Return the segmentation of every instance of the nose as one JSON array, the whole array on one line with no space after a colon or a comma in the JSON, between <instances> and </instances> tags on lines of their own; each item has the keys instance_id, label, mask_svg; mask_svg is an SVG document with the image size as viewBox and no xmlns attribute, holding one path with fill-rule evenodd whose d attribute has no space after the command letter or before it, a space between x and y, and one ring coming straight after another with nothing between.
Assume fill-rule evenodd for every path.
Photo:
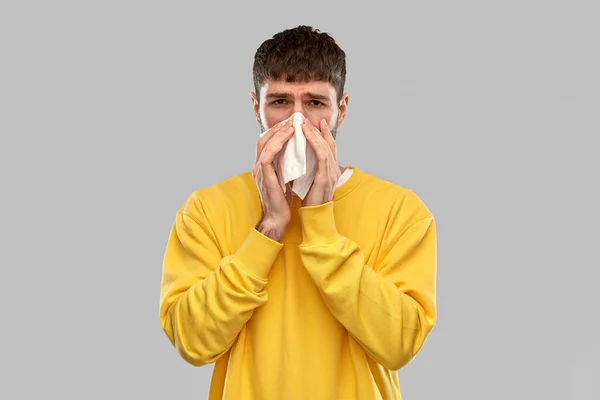
<instances>
[{"instance_id":1,"label":"nose","mask_svg":"<svg viewBox=\"0 0 600 400\"><path fill-rule=\"evenodd\" d=\"M307 116L305 108L305 106L301 100L300 101L296 101L294 105L294 109L293 112L298 112L302 113L305 117Z\"/></svg>"}]
</instances>

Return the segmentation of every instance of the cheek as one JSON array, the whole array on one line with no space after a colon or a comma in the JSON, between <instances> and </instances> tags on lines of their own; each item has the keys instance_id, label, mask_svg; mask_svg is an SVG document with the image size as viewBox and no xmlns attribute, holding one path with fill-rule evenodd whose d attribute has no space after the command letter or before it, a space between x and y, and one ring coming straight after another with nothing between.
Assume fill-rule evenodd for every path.
<instances>
[{"instance_id":1,"label":"cheek","mask_svg":"<svg viewBox=\"0 0 600 400\"><path fill-rule=\"evenodd\" d=\"M330 109L326 110L312 110L307 112L306 116L311 122L311 123L317 127L320 127L320 123L321 119L325 119L329 126L334 126L337 121L337 113Z\"/></svg>"},{"instance_id":2,"label":"cheek","mask_svg":"<svg viewBox=\"0 0 600 400\"><path fill-rule=\"evenodd\" d=\"M330 127L334 127L337 126L338 111L336 109L336 111L331 113L330 118L329 116L328 124Z\"/></svg>"},{"instance_id":3,"label":"cheek","mask_svg":"<svg viewBox=\"0 0 600 400\"><path fill-rule=\"evenodd\" d=\"M289 116L289 112L286 110L282 110L264 109L262 113L261 112L261 117L263 121L263 125L265 125L265 128L268 129L287 118Z\"/></svg>"}]
</instances>

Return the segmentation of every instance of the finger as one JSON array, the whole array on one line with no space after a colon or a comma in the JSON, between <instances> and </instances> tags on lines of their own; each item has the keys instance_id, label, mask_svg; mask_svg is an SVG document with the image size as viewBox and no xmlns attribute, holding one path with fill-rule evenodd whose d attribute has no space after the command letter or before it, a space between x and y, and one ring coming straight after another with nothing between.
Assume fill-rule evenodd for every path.
<instances>
[{"instance_id":1,"label":"finger","mask_svg":"<svg viewBox=\"0 0 600 400\"><path fill-rule=\"evenodd\" d=\"M320 130L323 134L323 137L328 144L332 150L332 151L335 155L336 151L336 144L332 134L330 130L326 120L322 119L320 122Z\"/></svg>"},{"instance_id":2,"label":"finger","mask_svg":"<svg viewBox=\"0 0 600 400\"><path fill-rule=\"evenodd\" d=\"M266 144L272 137L284 127L286 121L282 121L261 134L260 138L257 142L257 147L256 152L257 160Z\"/></svg>"},{"instance_id":3,"label":"finger","mask_svg":"<svg viewBox=\"0 0 600 400\"><path fill-rule=\"evenodd\" d=\"M317 127L312 124L309 120L305 120L305 124L303 124L303 130L308 141L310 139L315 146L322 147L328 146L328 145L324 138L322 133L318 129Z\"/></svg>"},{"instance_id":4,"label":"finger","mask_svg":"<svg viewBox=\"0 0 600 400\"><path fill-rule=\"evenodd\" d=\"M257 157L256 161L257 161L265 146L276 134L282 130L292 126L291 117L287 119L282 121L275 125L271 128L263 133L261 137L257 143L257 149L256 153Z\"/></svg>"},{"instance_id":5,"label":"finger","mask_svg":"<svg viewBox=\"0 0 600 400\"><path fill-rule=\"evenodd\" d=\"M260 181L261 190L269 191L271 189L275 186L279 186L278 182L279 182L274 166L270 163L265 163L261 161L256 163L254 168L255 174L256 179Z\"/></svg>"},{"instance_id":6,"label":"finger","mask_svg":"<svg viewBox=\"0 0 600 400\"><path fill-rule=\"evenodd\" d=\"M270 164L266 164L261 167L262 169L262 173L264 181L273 184L268 186L268 189L272 189L272 187L277 186L278 188L279 184L279 180L275 171L274 167Z\"/></svg>"},{"instance_id":7,"label":"finger","mask_svg":"<svg viewBox=\"0 0 600 400\"><path fill-rule=\"evenodd\" d=\"M284 146L287 142L294 134L294 130L292 126L290 126L283 129L268 142L264 148L263 153L261 157L261 162L271 164L278 153L282 150Z\"/></svg>"},{"instance_id":8,"label":"finger","mask_svg":"<svg viewBox=\"0 0 600 400\"><path fill-rule=\"evenodd\" d=\"M274 138L286 131L290 129L293 129L293 125L291 119L289 119L281 122L272 128L273 132L268 135L268 137L265 137L263 141L261 138L261 143L263 148Z\"/></svg>"},{"instance_id":9,"label":"finger","mask_svg":"<svg viewBox=\"0 0 600 400\"><path fill-rule=\"evenodd\" d=\"M311 122L306 119L305 118L302 128L306 138L310 145L313 149L318 161L320 171L325 171L326 165L330 157L331 151L329 147L322 137L318 134L315 126L310 123Z\"/></svg>"},{"instance_id":10,"label":"finger","mask_svg":"<svg viewBox=\"0 0 600 400\"><path fill-rule=\"evenodd\" d=\"M306 136L307 141L316 153L318 150L319 145L320 147L320 142L318 142L316 131L314 125L307 119L305 119L302 124L302 128L305 138Z\"/></svg>"}]
</instances>

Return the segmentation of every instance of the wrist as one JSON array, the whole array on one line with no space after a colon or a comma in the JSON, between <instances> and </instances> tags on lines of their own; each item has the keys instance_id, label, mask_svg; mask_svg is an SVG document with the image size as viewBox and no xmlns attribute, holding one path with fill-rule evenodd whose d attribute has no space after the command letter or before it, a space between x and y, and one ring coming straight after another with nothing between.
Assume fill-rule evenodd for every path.
<instances>
[{"instance_id":1,"label":"wrist","mask_svg":"<svg viewBox=\"0 0 600 400\"><path fill-rule=\"evenodd\" d=\"M286 229L287 223L281 221L277 222L273 220L267 219L262 219L258 224L255 229L262 234L267 237L275 241L280 242Z\"/></svg>"}]
</instances>

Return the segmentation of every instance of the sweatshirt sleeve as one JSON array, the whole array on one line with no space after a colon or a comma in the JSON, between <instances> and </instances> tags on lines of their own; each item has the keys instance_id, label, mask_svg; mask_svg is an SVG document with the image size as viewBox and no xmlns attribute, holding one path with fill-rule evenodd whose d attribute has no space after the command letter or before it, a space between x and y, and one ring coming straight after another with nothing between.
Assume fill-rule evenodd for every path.
<instances>
[{"instance_id":1,"label":"sweatshirt sleeve","mask_svg":"<svg viewBox=\"0 0 600 400\"><path fill-rule=\"evenodd\" d=\"M432 215L417 218L406 224L395 224L393 220L388 221L388 233L384 239L382 256L378 258L378 263L372 267L364 265L364 255L356 243L339 234L336 228L332 201L318 206L300 208L303 231L303 241L300 247L301 258L306 269L321 293L330 311L356 341L363 347L367 354L385 368L396 371L409 363L417 354L423 345L436 320L436 226Z\"/></svg>"},{"instance_id":2,"label":"sweatshirt sleeve","mask_svg":"<svg viewBox=\"0 0 600 400\"><path fill-rule=\"evenodd\" d=\"M197 200L195 206L182 208L177 214L169 235L163 260L160 294L160 322L164 331L180 356L191 365L200 366L214 362L229 349L255 309L269 300L265 288L269 271L283 245L263 235L255 229L250 230L245 240L233 255L221 255L215 236Z\"/></svg>"}]
</instances>

